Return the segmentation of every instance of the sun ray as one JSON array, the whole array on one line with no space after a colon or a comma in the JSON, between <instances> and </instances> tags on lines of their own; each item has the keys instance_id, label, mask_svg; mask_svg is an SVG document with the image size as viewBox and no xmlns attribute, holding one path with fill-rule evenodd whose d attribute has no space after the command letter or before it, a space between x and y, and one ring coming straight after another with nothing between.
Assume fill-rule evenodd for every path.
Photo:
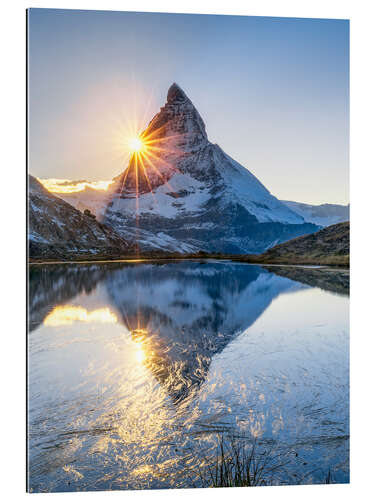
<instances>
[{"instance_id":1,"label":"sun ray","mask_svg":"<svg viewBox=\"0 0 375 500\"><path fill-rule=\"evenodd\" d=\"M151 150L160 152L164 152L180 156L184 155L183 154L183 152L179 150L175 149L159 147L155 146L148 145L147 148L148 150L152 149Z\"/></svg>"},{"instance_id":2,"label":"sun ray","mask_svg":"<svg viewBox=\"0 0 375 500\"><path fill-rule=\"evenodd\" d=\"M136 249L138 255L139 253L139 199L138 178L138 155L136 152L135 157L135 173L136 193Z\"/></svg>"},{"instance_id":3,"label":"sun ray","mask_svg":"<svg viewBox=\"0 0 375 500\"><path fill-rule=\"evenodd\" d=\"M152 186L150 180L148 176L147 170L144 164L143 159L143 155L144 154L140 153L139 158L143 171L143 173L146 179L148 185L150 189L150 192L154 198L154 192L153 194ZM156 202L156 197L155 200Z\"/></svg>"},{"instance_id":4,"label":"sun ray","mask_svg":"<svg viewBox=\"0 0 375 500\"><path fill-rule=\"evenodd\" d=\"M188 134L182 133L184 134L177 134L160 138L156 139L149 139L150 136L145 137L145 144L147 145L155 143L157 143L184 137L184 136Z\"/></svg>"},{"instance_id":5,"label":"sun ray","mask_svg":"<svg viewBox=\"0 0 375 500\"><path fill-rule=\"evenodd\" d=\"M170 169L175 171L176 172L181 173L179 169L174 165L173 165L163 158L163 163L170 168ZM149 156L150 156L155 159L160 161L159 157L151 151L149 149L147 152L148 157Z\"/></svg>"},{"instance_id":6,"label":"sun ray","mask_svg":"<svg viewBox=\"0 0 375 500\"><path fill-rule=\"evenodd\" d=\"M160 127L152 131L147 133L147 139L149 140L153 138L156 134L161 133L165 130L169 122L167 122ZM150 128L152 125L152 121L149 126ZM144 131L143 133L144 135L146 131Z\"/></svg>"},{"instance_id":7,"label":"sun ray","mask_svg":"<svg viewBox=\"0 0 375 500\"><path fill-rule=\"evenodd\" d=\"M129 172L131 168L131 167L130 163L124 174L120 192L122 194L124 190L125 187L126 189L126 182Z\"/></svg>"},{"instance_id":8,"label":"sun ray","mask_svg":"<svg viewBox=\"0 0 375 500\"><path fill-rule=\"evenodd\" d=\"M139 181L138 174L138 154L136 154L134 155L135 163L135 176L136 194L136 212L138 216L139 202L138 203L139 196L139 192L138 179Z\"/></svg>"},{"instance_id":9,"label":"sun ray","mask_svg":"<svg viewBox=\"0 0 375 500\"><path fill-rule=\"evenodd\" d=\"M159 170L152 162L149 157L149 153L145 153L144 156L146 160L156 173L163 181L163 183L164 183L168 182L166 180Z\"/></svg>"},{"instance_id":10,"label":"sun ray","mask_svg":"<svg viewBox=\"0 0 375 500\"><path fill-rule=\"evenodd\" d=\"M167 186L172 192L176 192L175 191L168 181L162 174L159 170L154 164L149 157L149 152L146 157L147 162L148 162L151 167L162 180L163 182L163 184L167 185ZM154 156L157 158L154 154L153 156Z\"/></svg>"}]
</instances>

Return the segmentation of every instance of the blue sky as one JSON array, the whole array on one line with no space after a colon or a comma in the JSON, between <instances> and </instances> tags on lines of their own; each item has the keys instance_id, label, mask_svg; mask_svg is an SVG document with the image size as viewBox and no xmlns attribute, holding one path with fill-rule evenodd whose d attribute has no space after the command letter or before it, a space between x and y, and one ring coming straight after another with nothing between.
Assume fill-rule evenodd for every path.
<instances>
[{"instance_id":1,"label":"blue sky","mask_svg":"<svg viewBox=\"0 0 375 500\"><path fill-rule=\"evenodd\" d=\"M349 133L349 21L333 20L88 11L31 9L29 13L29 74L30 172L38 177L103 180L112 178L126 167L120 145L125 123L136 117L144 127L164 103L168 88L174 80L186 91L205 121L209 139L255 174L275 196L280 198L315 203L348 203Z\"/></svg>"}]
</instances>

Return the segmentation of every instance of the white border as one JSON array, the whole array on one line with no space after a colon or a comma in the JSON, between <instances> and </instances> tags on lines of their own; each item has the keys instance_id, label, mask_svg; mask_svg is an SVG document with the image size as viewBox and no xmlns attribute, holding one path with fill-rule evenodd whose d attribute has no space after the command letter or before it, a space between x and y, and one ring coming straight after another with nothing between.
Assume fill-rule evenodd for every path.
<instances>
[{"instance_id":1,"label":"white border","mask_svg":"<svg viewBox=\"0 0 375 500\"><path fill-rule=\"evenodd\" d=\"M304 499L329 498L369 498L373 489L374 405L374 323L372 312L374 305L372 251L375 247L374 209L375 197L374 166L374 93L375 89L374 66L374 12L371 1L313 0L303 2L286 0L238 1L182 0L178 1L146 0L131 1L119 0L34 1L30 3L21 0L2 5L0 34L1 40L1 139L1 210L2 292L1 325L2 345L1 380L3 384L1 395L1 424L2 436L0 460L1 492L5 499L26 497L25 488L25 285L25 143L25 8L36 7L205 13L298 17L341 18L351 20L351 181L352 267L351 332L352 356L351 410L352 414L351 436L352 460L350 485L281 487L227 490L169 490L159 491L64 494L64 498L107 498L107 496L127 498L203 498L224 498L227 494L246 499L250 494L255 498ZM48 494L44 498L58 498Z\"/></svg>"}]
</instances>

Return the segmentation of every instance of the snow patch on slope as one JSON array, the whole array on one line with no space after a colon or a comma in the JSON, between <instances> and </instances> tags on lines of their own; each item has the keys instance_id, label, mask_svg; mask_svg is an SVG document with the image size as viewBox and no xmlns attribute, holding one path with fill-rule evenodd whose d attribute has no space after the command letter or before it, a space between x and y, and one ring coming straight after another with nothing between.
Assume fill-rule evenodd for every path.
<instances>
[{"instance_id":1,"label":"snow patch on slope","mask_svg":"<svg viewBox=\"0 0 375 500\"><path fill-rule=\"evenodd\" d=\"M133 216L137 213L141 214L151 212L154 214L167 218L174 218L182 212L195 212L201 210L203 206L211 197L209 190L205 184L195 179L189 174L176 173L169 181L169 182L158 187L152 192L141 194L137 201L137 197L115 198L111 207L111 211L116 212L118 211Z\"/></svg>"},{"instance_id":2,"label":"snow patch on slope","mask_svg":"<svg viewBox=\"0 0 375 500\"><path fill-rule=\"evenodd\" d=\"M277 222L293 224L299 224L304 223L304 218L297 214L271 194L259 180L248 170L230 157L219 148L222 155L226 161L218 161L218 169L223 179L226 186L228 186L227 193L228 200L234 198L247 209L250 214L255 216L259 222Z\"/></svg>"}]
</instances>

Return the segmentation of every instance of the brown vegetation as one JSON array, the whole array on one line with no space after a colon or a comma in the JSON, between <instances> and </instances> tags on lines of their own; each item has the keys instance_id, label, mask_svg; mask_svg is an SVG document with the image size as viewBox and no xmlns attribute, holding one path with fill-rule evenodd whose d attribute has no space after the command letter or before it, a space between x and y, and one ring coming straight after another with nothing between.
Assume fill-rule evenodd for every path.
<instances>
[{"instance_id":1,"label":"brown vegetation","mask_svg":"<svg viewBox=\"0 0 375 500\"><path fill-rule=\"evenodd\" d=\"M136 260L180 260L207 259L228 260L260 264L318 265L324 265L349 267L349 221L330 226L321 230L316 233L298 237L281 244L277 245L260 255L237 255L218 253L210 253L202 251L186 254L175 252L152 251L139 253L133 249L125 254L116 253L112 255L104 254L84 254L67 256L63 259L33 258L29 262L62 261L76 261L80 262L91 261Z\"/></svg>"}]
</instances>

